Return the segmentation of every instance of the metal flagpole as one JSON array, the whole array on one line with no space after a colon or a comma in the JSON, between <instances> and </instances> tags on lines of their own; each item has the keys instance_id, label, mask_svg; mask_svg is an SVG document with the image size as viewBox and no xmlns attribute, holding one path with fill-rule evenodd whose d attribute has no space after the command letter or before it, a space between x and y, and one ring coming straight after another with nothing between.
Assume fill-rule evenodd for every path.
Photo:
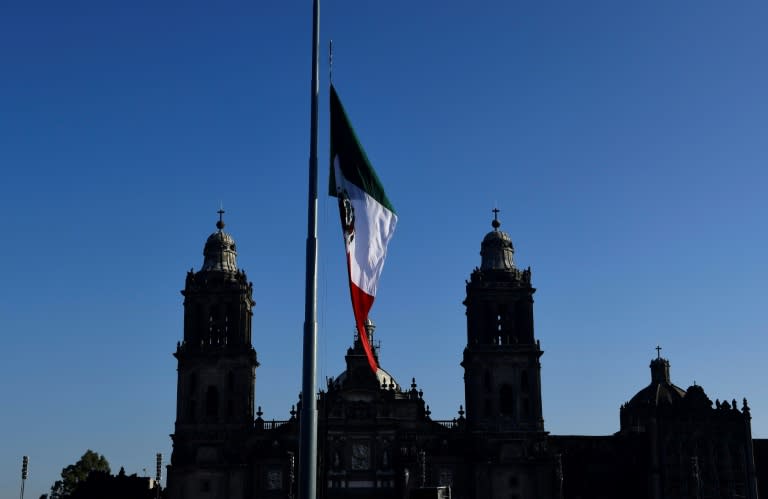
<instances>
[{"instance_id":1,"label":"metal flagpole","mask_svg":"<svg viewBox=\"0 0 768 499\"><path fill-rule=\"evenodd\" d=\"M317 143L318 103L319 86L318 81L319 21L319 0L313 0L312 70L311 83L311 121L308 202L308 219L306 247L305 321L304 326L302 387L299 444L299 499L315 499L317 478L317 408L316 393L317 295L317 206L318 202Z\"/></svg>"}]
</instances>

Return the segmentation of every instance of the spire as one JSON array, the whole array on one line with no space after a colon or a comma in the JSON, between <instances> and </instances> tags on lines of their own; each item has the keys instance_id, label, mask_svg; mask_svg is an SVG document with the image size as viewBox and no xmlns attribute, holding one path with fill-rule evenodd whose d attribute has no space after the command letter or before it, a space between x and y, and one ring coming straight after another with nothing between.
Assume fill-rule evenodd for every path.
<instances>
[{"instance_id":1,"label":"spire","mask_svg":"<svg viewBox=\"0 0 768 499\"><path fill-rule=\"evenodd\" d=\"M514 248L510 237L506 232L498 230L501 224L498 218L499 209L493 208L494 218L491 223L493 230L486 235L481 245L481 270L511 270L515 268L513 256L514 254Z\"/></svg>"},{"instance_id":2,"label":"spire","mask_svg":"<svg viewBox=\"0 0 768 499\"><path fill-rule=\"evenodd\" d=\"M216 224L217 231L210 235L207 240L204 249L204 262L201 271L213 271L233 273L237 273L236 252L236 246L233 238L227 233L222 230L225 226L223 219L224 210L220 209L217 213L219 214L219 219Z\"/></svg>"},{"instance_id":3,"label":"spire","mask_svg":"<svg viewBox=\"0 0 768 499\"><path fill-rule=\"evenodd\" d=\"M365 328L368 338L369 342L372 346L373 340L374 334L376 327L373 321L369 318L367 318L365 322Z\"/></svg>"},{"instance_id":4,"label":"spire","mask_svg":"<svg viewBox=\"0 0 768 499\"><path fill-rule=\"evenodd\" d=\"M364 324L368 342L371 346L375 356L378 358L377 349L374 343L374 334L376 327L375 323L369 318L367 318ZM355 329L353 348L356 351L360 352L364 352L363 346L361 340L359 336L359 332Z\"/></svg>"}]
</instances>

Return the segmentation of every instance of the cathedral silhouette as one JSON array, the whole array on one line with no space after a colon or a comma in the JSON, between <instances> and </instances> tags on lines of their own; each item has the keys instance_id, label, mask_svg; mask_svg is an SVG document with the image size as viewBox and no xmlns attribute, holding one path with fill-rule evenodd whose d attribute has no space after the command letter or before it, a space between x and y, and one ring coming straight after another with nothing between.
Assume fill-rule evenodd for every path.
<instances>
[{"instance_id":1,"label":"cathedral silhouette","mask_svg":"<svg viewBox=\"0 0 768 499\"><path fill-rule=\"evenodd\" d=\"M346 370L318 393L318 498L342 498L565 499L649 499L758 498L758 483L766 483L766 440L752 440L750 411L747 401L711 401L699 385L683 389L671 383L669 362L658 354L650 361L651 382L620 407L620 431L608 436L554 436L546 432L542 411L541 346L534 333L532 270L517 268L511 236L501 230L496 211L491 229L482 240L480 266L472 270L466 284L467 340L463 355L465 402L455 419L434 420L416 383L402 385L382 367L373 374L358 337L346 352ZM177 405L171 464L168 468L167 498L176 499L230 499L289 498L296 497L300 401L287 421L264 421L260 406L254 414L255 373L259 364L252 343L253 286L242 269L237 269L235 240L224 229L221 211L216 231L205 242L203 267L187 274L184 291L184 333L174 355L178 361ZM366 330L372 345L376 326L368 320Z\"/></svg>"}]
</instances>

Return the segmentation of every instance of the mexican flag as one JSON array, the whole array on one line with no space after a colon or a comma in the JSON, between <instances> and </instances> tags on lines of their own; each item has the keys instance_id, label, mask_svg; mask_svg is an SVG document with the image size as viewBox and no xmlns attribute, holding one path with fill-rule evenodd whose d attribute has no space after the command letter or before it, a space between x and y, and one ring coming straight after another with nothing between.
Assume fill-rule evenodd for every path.
<instances>
[{"instance_id":1,"label":"mexican flag","mask_svg":"<svg viewBox=\"0 0 768 499\"><path fill-rule=\"evenodd\" d=\"M387 246L394 232L397 216L380 182L354 132L333 86L330 88L331 148L330 195L338 198L342 229L345 243L350 290L357 331L372 370L376 372L378 367L365 328L365 323L374 300L386 255Z\"/></svg>"}]
</instances>

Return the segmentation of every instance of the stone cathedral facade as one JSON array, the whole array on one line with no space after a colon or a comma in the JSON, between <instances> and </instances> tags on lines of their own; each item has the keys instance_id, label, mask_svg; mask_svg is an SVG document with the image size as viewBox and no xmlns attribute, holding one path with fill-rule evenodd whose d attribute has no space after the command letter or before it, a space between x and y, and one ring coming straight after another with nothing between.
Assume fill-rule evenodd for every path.
<instances>
[{"instance_id":1,"label":"stone cathedral facade","mask_svg":"<svg viewBox=\"0 0 768 499\"><path fill-rule=\"evenodd\" d=\"M620 408L620 431L606 437L554 436L546 432L542 410L541 359L543 352L534 332L532 270L517 268L511 239L494 218L491 231L482 239L480 266L471 271L466 287L467 342L463 354L465 402L456 417L444 420L434 419L415 381L402 385L382 367L374 374L369 367L358 337L345 353L346 369L318 393L318 497L322 499L448 497L455 499L530 499L647 498L651 499L758 498L758 482L765 473L756 463L755 449L767 446L752 441L748 401L712 402L698 385L683 390L670 382L669 362L659 356L651 362L651 383ZM236 246L220 218L216 230L205 242L203 267L187 274L184 291L184 333L174 355L178 362L177 406L171 464L168 468L167 498L173 499L259 499L296 497L300 400L286 421L265 421L255 399L257 355L252 342L253 286L236 263ZM372 345L376 327L369 322L366 330Z\"/></svg>"}]
</instances>

